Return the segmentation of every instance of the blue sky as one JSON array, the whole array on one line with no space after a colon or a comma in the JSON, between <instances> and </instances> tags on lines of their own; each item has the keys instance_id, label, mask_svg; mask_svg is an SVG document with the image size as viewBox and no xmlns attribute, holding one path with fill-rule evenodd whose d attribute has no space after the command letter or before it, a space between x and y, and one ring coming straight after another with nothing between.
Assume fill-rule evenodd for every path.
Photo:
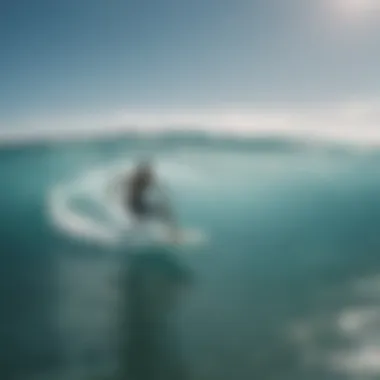
<instances>
[{"instance_id":1,"label":"blue sky","mask_svg":"<svg viewBox=\"0 0 380 380\"><path fill-rule=\"evenodd\" d=\"M39 120L72 115L102 114L111 116L122 110L169 110L230 110L280 106L300 110L322 104L325 108L348 102L374 102L380 95L378 80L380 60L379 0L363 0L367 7L358 5L358 0L346 0L347 7L339 4L344 0L133 0L67 0L63 1L43 0L6 0L0 3L0 39L1 53L0 120L1 130L23 128L35 127Z\"/></svg>"}]
</instances>

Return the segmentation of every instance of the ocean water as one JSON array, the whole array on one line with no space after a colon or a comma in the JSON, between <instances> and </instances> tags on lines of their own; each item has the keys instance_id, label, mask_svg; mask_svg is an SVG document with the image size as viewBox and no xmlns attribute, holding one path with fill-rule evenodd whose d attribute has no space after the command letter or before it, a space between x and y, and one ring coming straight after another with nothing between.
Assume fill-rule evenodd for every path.
<instances>
[{"instance_id":1,"label":"ocean water","mask_svg":"<svg viewBox=\"0 0 380 380\"><path fill-rule=\"evenodd\" d=\"M327 379L377 379L380 375L380 234L380 155L378 150L332 143L277 139L241 139L178 134L152 137L130 136L113 140L77 141L5 147L0 152L2 190L0 194L2 250L1 254L0 379L208 379ZM159 244L136 246L125 231L127 224L109 187L110 183L142 157L153 157L158 174L167 188L181 226L199 231L206 241L176 247Z\"/></svg>"}]
</instances>

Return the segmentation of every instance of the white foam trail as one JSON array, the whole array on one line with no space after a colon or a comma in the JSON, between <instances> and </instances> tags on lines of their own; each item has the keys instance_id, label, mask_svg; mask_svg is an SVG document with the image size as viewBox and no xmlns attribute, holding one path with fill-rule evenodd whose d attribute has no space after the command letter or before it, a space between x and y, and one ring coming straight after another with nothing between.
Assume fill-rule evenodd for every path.
<instances>
[{"instance_id":1,"label":"white foam trail","mask_svg":"<svg viewBox=\"0 0 380 380\"><path fill-rule=\"evenodd\" d=\"M133 225L132 219L126 214L121 206L120 191L110 188L114 182L117 183L119 178L128 174L133 166L132 161L115 162L112 166L97 168L86 173L83 176L69 183L59 184L51 190L48 200L48 214L55 228L72 238L86 240L107 246L119 244L122 240L126 239L130 241ZM182 186L196 185L202 182L198 174L184 165L163 160L159 162L157 166L158 178L178 189ZM79 199L84 199L102 214L103 218L95 218L78 209L72 203ZM158 229L151 229L152 237L161 235ZM137 235L135 243L140 239ZM146 232L145 227L141 233ZM195 231L191 231L194 236Z\"/></svg>"},{"instance_id":2,"label":"white foam trail","mask_svg":"<svg viewBox=\"0 0 380 380\"><path fill-rule=\"evenodd\" d=\"M49 201L49 208L50 216L54 226L58 229L64 232L70 236L87 240L95 240L100 243L111 244L117 242L117 236L112 230L95 222L90 218L80 214L74 209L70 207L69 203L71 191L64 188L58 187L52 191Z\"/></svg>"}]
</instances>

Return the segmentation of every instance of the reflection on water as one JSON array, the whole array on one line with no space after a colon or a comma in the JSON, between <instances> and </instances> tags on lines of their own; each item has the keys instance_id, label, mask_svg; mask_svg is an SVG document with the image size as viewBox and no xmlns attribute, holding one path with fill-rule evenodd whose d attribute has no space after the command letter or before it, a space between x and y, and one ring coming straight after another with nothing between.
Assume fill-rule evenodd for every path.
<instances>
[{"instance_id":1,"label":"reflection on water","mask_svg":"<svg viewBox=\"0 0 380 380\"><path fill-rule=\"evenodd\" d=\"M378 276L357 280L331 290L320 299L312 313L302 319L295 322L290 330L291 334L299 349L305 367L310 370L325 369L341 376L346 379L378 379L380 372L380 297L379 289L380 285Z\"/></svg>"},{"instance_id":2,"label":"reflection on water","mask_svg":"<svg viewBox=\"0 0 380 380\"><path fill-rule=\"evenodd\" d=\"M160 379L185 379L187 372L181 354L181 346L176 326L176 307L184 292L192 281L192 274L175 253L165 249L157 249L136 250L123 257L94 258L81 255L59 255L57 262L59 301L57 319L64 360L63 372L67 378L85 378L89 376L103 376L107 378Z\"/></svg>"},{"instance_id":3,"label":"reflection on water","mask_svg":"<svg viewBox=\"0 0 380 380\"><path fill-rule=\"evenodd\" d=\"M121 359L123 378L129 378L138 380L159 379L187 379L186 372L181 356L180 346L176 340L176 335L170 322L169 316L182 294L184 285L188 285L191 277L188 269L182 266L177 257L166 251L161 252L156 249L135 254L130 257L127 275L125 276L126 284L121 287L127 290L125 294L127 307L121 315L125 316L121 335L127 333Z\"/></svg>"},{"instance_id":4,"label":"reflection on water","mask_svg":"<svg viewBox=\"0 0 380 380\"><path fill-rule=\"evenodd\" d=\"M380 322L379 278L375 276L355 279L326 279L325 285L309 283L303 278L299 280L284 277L276 284L270 276L256 278L248 285L242 269L240 279L231 279L227 273L212 278L207 268L210 264L206 256L187 256L163 249L148 249L111 256L89 254L82 248L78 251L73 248L68 252L57 252L49 268L56 297L50 297L46 304L50 307L50 314L45 315L45 320L56 323L50 327L56 334L59 361L31 368L13 379L59 380L75 379L195 379L227 380L237 378L248 379L258 377L272 379L359 379L373 380L378 378L380 337L377 333ZM24 322L23 339L28 339L32 326ZM38 333L46 339L48 325ZM197 276L193 273L197 264Z\"/></svg>"},{"instance_id":5,"label":"reflection on water","mask_svg":"<svg viewBox=\"0 0 380 380\"><path fill-rule=\"evenodd\" d=\"M74 251L74 254L68 255L61 252L56 256L56 273L58 285L57 304L55 319L57 323L57 330L62 349L63 364L62 371L69 378L82 378L86 375L100 375L115 372L116 338L118 328L117 323L119 288L116 282L119 275L119 266L117 261L99 256L87 256Z\"/></svg>"}]
</instances>

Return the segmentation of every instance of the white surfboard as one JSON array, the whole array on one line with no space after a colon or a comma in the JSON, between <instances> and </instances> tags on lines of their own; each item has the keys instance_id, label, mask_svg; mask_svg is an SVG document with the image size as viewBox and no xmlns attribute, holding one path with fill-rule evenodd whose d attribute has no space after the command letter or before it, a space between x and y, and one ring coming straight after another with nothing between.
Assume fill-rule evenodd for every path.
<instances>
[{"instance_id":1,"label":"white surfboard","mask_svg":"<svg viewBox=\"0 0 380 380\"><path fill-rule=\"evenodd\" d=\"M204 244L207 240L206 236L202 231L194 229L186 228L176 230L175 233L168 227L159 223L148 223L146 226L140 225L139 228L129 230L129 237L125 236L128 241L135 245L141 246L148 245L169 245L186 247L187 246L198 246Z\"/></svg>"},{"instance_id":2,"label":"white surfboard","mask_svg":"<svg viewBox=\"0 0 380 380\"><path fill-rule=\"evenodd\" d=\"M198 245L202 244L206 242L206 236L200 231L192 229L181 229L173 233L167 230L163 230L155 234L154 239L156 242L163 244L187 246L192 245Z\"/></svg>"}]
</instances>

